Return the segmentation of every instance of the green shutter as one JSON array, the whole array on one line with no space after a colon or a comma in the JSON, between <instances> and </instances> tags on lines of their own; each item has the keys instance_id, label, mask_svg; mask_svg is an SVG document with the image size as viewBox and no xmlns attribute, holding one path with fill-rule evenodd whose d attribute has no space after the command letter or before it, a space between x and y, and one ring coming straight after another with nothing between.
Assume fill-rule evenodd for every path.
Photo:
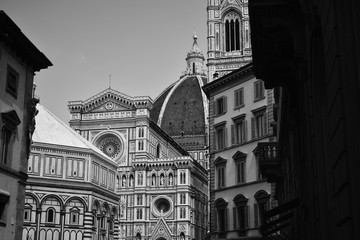
<instances>
[{"instance_id":1,"label":"green shutter","mask_svg":"<svg viewBox=\"0 0 360 240\"><path fill-rule=\"evenodd\" d=\"M247 141L248 137L247 126L247 120L243 120L244 128L244 141Z\"/></svg>"},{"instance_id":2,"label":"green shutter","mask_svg":"<svg viewBox=\"0 0 360 240\"><path fill-rule=\"evenodd\" d=\"M227 129L228 128L224 127L224 147L222 148L226 148L228 145Z\"/></svg>"},{"instance_id":3,"label":"green shutter","mask_svg":"<svg viewBox=\"0 0 360 240\"><path fill-rule=\"evenodd\" d=\"M236 230L237 228L237 216L236 212L237 208L235 207L233 207L233 229Z\"/></svg>"},{"instance_id":4,"label":"green shutter","mask_svg":"<svg viewBox=\"0 0 360 240\"><path fill-rule=\"evenodd\" d=\"M268 121L267 116L268 118L266 111L263 116L264 120L263 122L264 124L264 135L267 135L268 131Z\"/></svg>"},{"instance_id":5,"label":"green shutter","mask_svg":"<svg viewBox=\"0 0 360 240\"><path fill-rule=\"evenodd\" d=\"M249 205L245 206L245 227L246 229L249 228L249 206L247 206Z\"/></svg>"},{"instance_id":6,"label":"green shutter","mask_svg":"<svg viewBox=\"0 0 360 240\"><path fill-rule=\"evenodd\" d=\"M254 206L254 221L255 227L258 227L259 223L258 225L258 204L255 203Z\"/></svg>"},{"instance_id":7,"label":"green shutter","mask_svg":"<svg viewBox=\"0 0 360 240\"><path fill-rule=\"evenodd\" d=\"M251 134L253 140L256 136L255 135L255 119L253 116L251 119Z\"/></svg>"},{"instance_id":8,"label":"green shutter","mask_svg":"<svg viewBox=\"0 0 360 240\"><path fill-rule=\"evenodd\" d=\"M216 129L215 132L214 131L212 135L213 135L212 139L213 137L213 146L212 147L214 151L217 149L216 144Z\"/></svg>"},{"instance_id":9,"label":"green shutter","mask_svg":"<svg viewBox=\"0 0 360 240\"><path fill-rule=\"evenodd\" d=\"M228 224L228 214L229 216L228 212L228 208L226 208L225 213L225 230L227 231L229 229Z\"/></svg>"},{"instance_id":10,"label":"green shutter","mask_svg":"<svg viewBox=\"0 0 360 240\"><path fill-rule=\"evenodd\" d=\"M234 145L235 143L235 126L233 125L231 125L231 145Z\"/></svg>"},{"instance_id":11,"label":"green shutter","mask_svg":"<svg viewBox=\"0 0 360 240\"><path fill-rule=\"evenodd\" d=\"M214 101L213 102L213 116L214 116L218 115L217 110L217 100L216 100Z\"/></svg>"}]
</instances>

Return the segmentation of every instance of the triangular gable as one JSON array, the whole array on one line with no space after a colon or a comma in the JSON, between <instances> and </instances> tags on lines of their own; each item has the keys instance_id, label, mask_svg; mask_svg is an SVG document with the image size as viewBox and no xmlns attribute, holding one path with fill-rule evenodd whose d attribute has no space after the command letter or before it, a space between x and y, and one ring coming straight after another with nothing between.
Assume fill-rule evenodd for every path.
<instances>
[{"instance_id":1,"label":"triangular gable","mask_svg":"<svg viewBox=\"0 0 360 240\"><path fill-rule=\"evenodd\" d=\"M85 113L86 112L91 112L95 109L99 110L103 108L105 108L101 111L107 110L109 111L115 109L116 111L116 107L123 110L132 110L135 108L133 98L127 95L110 88L107 89L88 99L84 101L83 102L82 107Z\"/></svg>"},{"instance_id":2,"label":"triangular gable","mask_svg":"<svg viewBox=\"0 0 360 240\"><path fill-rule=\"evenodd\" d=\"M157 239L161 237L167 239L171 239L171 232L168 226L163 218L161 217L156 225L153 230L152 235L151 233L152 239Z\"/></svg>"},{"instance_id":3,"label":"triangular gable","mask_svg":"<svg viewBox=\"0 0 360 240\"><path fill-rule=\"evenodd\" d=\"M247 158L245 157L248 155L240 151L238 151L231 157L235 160Z\"/></svg>"},{"instance_id":4,"label":"triangular gable","mask_svg":"<svg viewBox=\"0 0 360 240\"><path fill-rule=\"evenodd\" d=\"M225 164L227 161L228 160L221 157L217 157L213 163L214 165Z\"/></svg>"},{"instance_id":5,"label":"triangular gable","mask_svg":"<svg viewBox=\"0 0 360 240\"><path fill-rule=\"evenodd\" d=\"M229 6L231 5L235 5L240 6L241 4L242 3L238 0L224 0L220 5L220 9L224 9L224 8Z\"/></svg>"},{"instance_id":6,"label":"triangular gable","mask_svg":"<svg viewBox=\"0 0 360 240\"><path fill-rule=\"evenodd\" d=\"M115 103L114 101L110 100L103 104L90 110L86 111L88 113L106 112L111 111L126 111L133 110L132 107L130 107L124 104Z\"/></svg>"}]
</instances>

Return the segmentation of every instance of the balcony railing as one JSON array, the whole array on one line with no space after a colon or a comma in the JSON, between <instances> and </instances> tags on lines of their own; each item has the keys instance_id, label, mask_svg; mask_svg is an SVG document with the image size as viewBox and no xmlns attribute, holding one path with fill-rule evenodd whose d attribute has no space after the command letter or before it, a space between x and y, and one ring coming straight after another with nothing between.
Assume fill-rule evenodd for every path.
<instances>
[{"instance_id":1,"label":"balcony railing","mask_svg":"<svg viewBox=\"0 0 360 240\"><path fill-rule=\"evenodd\" d=\"M258 159L260 171L263 176L265 176L268 182L276 182L280 180L281 176L281 170L279 158L278 153L278 143L276 142L260 142L257 146L253 151L257 159Z\"/></svg>"}]
</instances>

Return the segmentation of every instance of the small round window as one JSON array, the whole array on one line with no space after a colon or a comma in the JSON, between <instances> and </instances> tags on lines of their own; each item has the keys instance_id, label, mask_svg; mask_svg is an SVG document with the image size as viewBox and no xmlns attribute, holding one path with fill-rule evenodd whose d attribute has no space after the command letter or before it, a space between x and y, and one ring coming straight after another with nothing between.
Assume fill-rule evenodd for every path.
<instances>
[{"instance_id":1,"label":"small round window","mask_svg":"<svg viewBox=\"0 0 360 240\"><path fill-rule=\"evenodd\" d=\"M171 200L164 196L163 196L156 198L153 203L153 211L156 215L161 216L165 216L171 213L172 211L172 205Z\"/></svg>"}]
</instances>

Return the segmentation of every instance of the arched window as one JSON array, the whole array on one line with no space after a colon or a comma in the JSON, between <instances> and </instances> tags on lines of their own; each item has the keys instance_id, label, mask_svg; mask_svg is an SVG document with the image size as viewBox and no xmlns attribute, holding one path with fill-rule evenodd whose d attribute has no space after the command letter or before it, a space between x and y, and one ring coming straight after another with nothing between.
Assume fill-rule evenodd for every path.
<instances>
[{"instance_id":1,"label":"arched window","mask_svg":"<svg viewBox=\"0 0 360 240\"><path fill-rule=\"evenodd\" d=\"M255 226L257 227L263 225L264 217L263 219L264 212L270 208L269 205L270 194L263 190L261 190L257 192L254 197L256 199L256 203L254 204L254 208Z\"/></svg>"},{"instance_id":2,"label":"arched window","mask_svg":"<svg viewBox=\"0 0 360 240\"><path fill-rule=\"evenodd\" d=\"M238 15L234 13L229 13L225 18L225 51L227 52L236 51L240 50L240 37L241 39L240 32L240 20L239 15Z\"/></svg>"},{"instance_id":3,"label":"arched window","mask_svg":"<svg viewBox=\"0 0 360 240\"><path fill-rule=\"evenodd\" d=\"M69 224L71 224L75 225L79 224L79 214L80 212L78 208L72 208L70 211L70 215Z\"/></svg>"},{"instance_id":4,"label":"arched window","mask_svg":"<svg viewBox=\"0 0 360 240\"><path fill-rule=\"evenodd\" d=\"M138 233L136 235L136 240L141 240L141 235L142 234Z\"/></svg>"},{"instance_id":5,"label":"arched window","mask_svg":"<svg viewBox=\"0 0 360 240\"><path fill-rule=\"evenodd\" d=\"M219 237L226 237L226 232L228 229L228 211L227 206L228 204L224 199L220 198L215 201L216 215L217 216L216 219L217 229L219 233Z\"/></svg>"},{"instance_id":6,"label":"arched window","mask_svg":"<svg viewBox=\"0 0 360 240\"><path fill-rule=\"evenodd\" d=\"M157 145L156 154L156 158L160 158L161 156L161 147L159 142Z\"/></svg>"},{"instance_id":7,"label":"arched window","mask_svg":"<svg viewBox=\"0 0 360 240\"><path fill-rule=\"evenodd\" d=\"M233 201L234 201L235 206L233 210L234 228L236 230L238 230L240 235L245 235L247 231L245 231L248 227L249 212L249 208L247 205L248 200L244 195L240 194L235 197Z\"/></svg>"},{"instance_id":8,"label":"arched window","mask_svg":"<svg viewBox=\"0 0 360 240\"><path fill-rule=\"evenodd\" d=\"M55 221L55 213L56 215L55 209L51 208L50 207L47 211L46 217L47 223L54 223Z\"/></svg>"}]
</instances>

